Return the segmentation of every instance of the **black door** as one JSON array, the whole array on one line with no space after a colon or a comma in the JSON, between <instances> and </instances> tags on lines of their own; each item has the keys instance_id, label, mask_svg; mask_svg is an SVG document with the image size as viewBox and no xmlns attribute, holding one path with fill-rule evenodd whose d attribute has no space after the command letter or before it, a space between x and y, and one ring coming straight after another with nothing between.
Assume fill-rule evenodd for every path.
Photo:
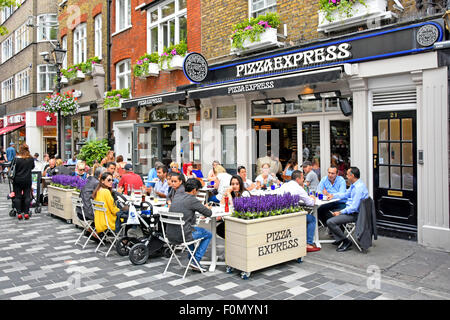
<instances>
[{"instance_id":1,"label":"black door","mask_svg":"<svg viewBox=\"0 0 450 320\"><path fill-rule=\"evenodd\" d=\"M373 155L374 179L374 197L377 216L378 232L383 235L406 239L417 240L417 170L416 147L416 111L400 111L398 112L385 112L373 113L374 149Z\"/></svg>"}]
</instances>

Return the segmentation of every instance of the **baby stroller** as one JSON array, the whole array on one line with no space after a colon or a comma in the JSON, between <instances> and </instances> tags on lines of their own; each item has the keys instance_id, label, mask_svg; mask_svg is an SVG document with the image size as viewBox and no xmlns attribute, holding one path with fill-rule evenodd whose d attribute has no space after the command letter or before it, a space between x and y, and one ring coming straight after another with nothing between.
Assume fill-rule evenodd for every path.
<instances>
[{"instance_id":1,"label":"baby stroller","mask_svg":"<svg viewBox=\"0 0 450 320\"><path fill-rule=\"evenodd\" d=\"M18 215L18 211L16 207L15 208L15 203L14 201L16 196L14 192L13 184L13 180L10 178L8 178L9 192L8 196L7 194L7 199L11 201L12 205L12 209L10 210L9 215L11 217L16 217L16 216L20 219L22 219L22 215ZM34 195L33 188L30 190L31 194L30 200L31 198L30 209L35 206L35 213L41 213L39 204L36 200L36 198ZM26 220L30 218L32 214L31 210L30 210L28 215L26 214L23 216Z\"/></svg>"}]
</instances>

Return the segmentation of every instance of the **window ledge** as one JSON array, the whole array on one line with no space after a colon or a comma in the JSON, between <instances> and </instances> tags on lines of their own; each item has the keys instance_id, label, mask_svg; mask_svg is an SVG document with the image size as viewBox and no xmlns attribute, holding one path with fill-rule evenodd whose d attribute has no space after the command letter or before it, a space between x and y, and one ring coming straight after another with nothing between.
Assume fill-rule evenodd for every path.
<instances>
[{"instance_id":1,"label":"window ledge","mask_svg":"<svg viewBox=\"0 0 450 320\"><path fill-rule=\"evenodd\" d=\"M127 27L112 34L111 37L113 37L132 28L133 26L131 25Z\"/></svg>"}]
</instances>

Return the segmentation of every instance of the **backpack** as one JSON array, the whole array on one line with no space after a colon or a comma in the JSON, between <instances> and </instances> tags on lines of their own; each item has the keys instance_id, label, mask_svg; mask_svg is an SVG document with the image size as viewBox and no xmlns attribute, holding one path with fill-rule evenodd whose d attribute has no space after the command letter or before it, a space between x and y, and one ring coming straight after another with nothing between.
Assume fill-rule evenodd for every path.
<instances>
[{"instance_id":1,"label":"backpack","mask_svg":"<svg viewBox=\"0 0 450 320\"><path fill-rule=\"evenodd\" d=\"M11 181L12 180L15 178L16 170L16 158L14 158L11 163L10 170L8 172L8 177Z\"/></svg>"}]
</instances>

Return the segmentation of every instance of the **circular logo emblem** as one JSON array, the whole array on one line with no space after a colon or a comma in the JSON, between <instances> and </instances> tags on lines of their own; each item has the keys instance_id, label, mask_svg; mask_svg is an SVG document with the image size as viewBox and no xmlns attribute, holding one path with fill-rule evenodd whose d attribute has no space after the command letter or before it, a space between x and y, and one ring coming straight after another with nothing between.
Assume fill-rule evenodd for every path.
<instances>
[{"instance_id":1,"label":"circular logo emblem","mask_svg":"<svg viewBox=\"0 0 450 320\"><path fill-rule=\"evenodd\" d=\"M187 78L191 81L195 83L201 82L205 80L208 74L208 65L206 60L201 54L197 53L190 53L185 58L183 66L183 70Z\"/></svg>"},{"instance_id":2,"label":"circular logo emblem","mask_svg":"<svg viewBox=\"0 0 450 320\"><path fill-rule=\"evenodd\" d=\"M416 38L418 44L422 46L427 47L432 45L438 40L439 36L439 32L438 28L434 25L430 24L428 24L419 28Z\"/></svg>"}]
</instances>

